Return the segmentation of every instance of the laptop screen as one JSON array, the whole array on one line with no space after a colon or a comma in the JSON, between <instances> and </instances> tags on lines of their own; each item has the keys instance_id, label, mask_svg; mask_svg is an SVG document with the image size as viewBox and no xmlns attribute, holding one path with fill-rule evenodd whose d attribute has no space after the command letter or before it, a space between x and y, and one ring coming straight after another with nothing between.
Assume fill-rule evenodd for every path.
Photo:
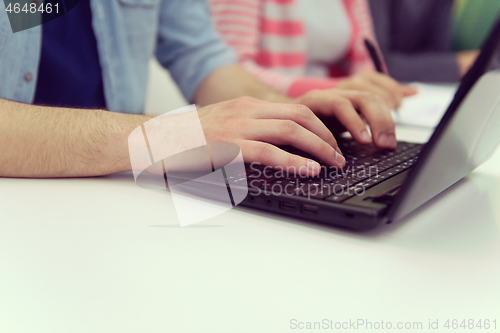
<instances>
[{"instance_id":1,"label":"laptop screen","mask_svg":"<svg viewBox=\"0 0 500 333\"><path fill-rule=\"evenodd\" d=\"M407 215L414 210L463 178L485 161L493 154L500 143L500 17L483 46L480 54L475 63L464 77L450 106L420 155L419 160L410 171L407 178L388 213L390 220L396 220Z\"/></svg>"}]
</instances>

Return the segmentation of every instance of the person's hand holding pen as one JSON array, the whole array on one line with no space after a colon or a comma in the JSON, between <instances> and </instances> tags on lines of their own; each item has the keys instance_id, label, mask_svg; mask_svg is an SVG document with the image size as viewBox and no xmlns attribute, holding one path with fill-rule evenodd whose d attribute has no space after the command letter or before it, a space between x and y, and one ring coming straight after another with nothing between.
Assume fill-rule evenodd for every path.
<instances>
[{"instance_id":1,"label":"person's hand holding pen","mask_svg":"<svg viewBox=\"0 0 500 333\"><path fill-rule=\"evenodd\" d=\"M400 108L403 98L414 95L419 91L412 87L401 84L392 78L386 73L381 56L378 53L376 48L369 40L365 39L365 45L377 71L376 72L368 71L359 73L341 80L336 88L348 90L356 90L370 92L382 97L392 109Z\"/></svg>"},{"instance_id":2,"label":"person's hand holding pen","mask_svg":"<svg viewBox=\"0 0 500 333\"><path fill-rule=\"evenodd\" d=\"M371 72L367 71L345 78L339 82L337 88L345 90L354 90L370 92L379 96L382 97L391 109L398 109L401 105L403 98L417 94L418 90L412 87L401 84L387 75L376 72Z\"/></svg>"}]
</instances>

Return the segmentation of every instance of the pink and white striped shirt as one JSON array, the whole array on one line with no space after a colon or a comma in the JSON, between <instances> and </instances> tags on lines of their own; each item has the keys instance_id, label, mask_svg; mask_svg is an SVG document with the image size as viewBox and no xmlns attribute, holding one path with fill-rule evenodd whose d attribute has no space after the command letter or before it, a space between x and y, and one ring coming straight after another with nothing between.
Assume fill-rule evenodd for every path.
<instances>
[{"instance_id":1,"label":"pink and white striped shirt","mask_svg":"<svg viewBox=\"0 0 500 333\"><path fill-rule=\"evenodd\" d=\"M334 88L342 78L356 73L363 70L375 70L364 44L364 38L376 41L369 6L366 0L342 0L351 24L351 34L349 47L344 59L329 67L330 77L324 78L304 77L308 58L305 28L304 24L297 14L295 0L210 0L212 16L217 29L227 44L235 50L242 65L255 76L278 91L292 97L297 97L313 89L323 89Z\"/></svg>"}]
</instances>

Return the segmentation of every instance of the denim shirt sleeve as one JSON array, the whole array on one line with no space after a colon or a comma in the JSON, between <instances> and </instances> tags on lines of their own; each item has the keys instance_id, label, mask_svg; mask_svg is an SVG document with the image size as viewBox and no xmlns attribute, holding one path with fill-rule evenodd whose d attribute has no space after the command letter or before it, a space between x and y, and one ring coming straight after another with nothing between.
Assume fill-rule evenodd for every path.
<instances>
[{"instance_id":1,"label":"denim shirt sleeve","mask_svg":"<svg viewBox=\"0 0 500 333\"><path fill-rule=\"evenodd\" d=\"M40 26L35 27L28 30L21 31L14 34L11 28L4 3L0 3L0 98L28 104L32 102L36 86L36 82L38 70L38 64L41 42L41 30Z\"/></svg>"},{"instance_id":2,"label":"denim shirt sleeve","mask_svg":"<svg viewBox=\"0 0 500 333\"><path fill-rule=\"evenodd\" d=\"M200 83L218 67L236 62L236 56L220 39L213 26L207 0L91 0L93 28L95 33L103 76L104 89L108 111L114 111L138 114L143 112L147 83L148 63L156 48L156 54L159 60L171 73L187 100L193 102L195 92ZM12 34L4 4L0 3L0 98L8 99L24 103L32 103L36 85L41 43L41 26Z\"/></svg>"},{"instance_id":3,"label":"denim shirt sleeve","mask_svg":"<svg viewBox=\"0 0 500 333\"><path fill-rule=\"evenodd\" d=\"M216 69L224 65L235 63L237 58L233 51L224 43L216 32L212 22L207 0L164 0L161 4L159 22L159 27L156 54L158 60L170 73L184 95L189 102L194 102L194 95L199 84Z\"/></svg>"}]
</instances>

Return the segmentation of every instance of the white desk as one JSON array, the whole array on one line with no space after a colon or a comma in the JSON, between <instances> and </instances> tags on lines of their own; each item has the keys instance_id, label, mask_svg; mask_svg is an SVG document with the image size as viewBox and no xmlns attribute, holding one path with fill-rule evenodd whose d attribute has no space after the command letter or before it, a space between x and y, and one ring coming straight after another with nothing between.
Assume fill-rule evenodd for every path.
<instances>
[{"instance_id":1,"label":"white desk","mask_svg":"<svg viewBox=\"0 0 500 333\"><path fill-rule=\"evenodd\" d=\"M252 332L339 331L290 329L290 319L303 322L324 320L343 321L366 319L374 323L423 322L423 330L409 329L400 332L426 332L429 320L439 319L440 331L451 332L443 327L446 319L496 319L500 329L500 151L493 159L448 191L401 223L375 232L359 234L247 209L233 210L203 223L186 228L178 227L170 194L138 188L128 173L101 178L46 180L0 179L0 332L197 332ZM399 138L425 139L425 133L402 129Z\"/></svg>"}]
</instances>

